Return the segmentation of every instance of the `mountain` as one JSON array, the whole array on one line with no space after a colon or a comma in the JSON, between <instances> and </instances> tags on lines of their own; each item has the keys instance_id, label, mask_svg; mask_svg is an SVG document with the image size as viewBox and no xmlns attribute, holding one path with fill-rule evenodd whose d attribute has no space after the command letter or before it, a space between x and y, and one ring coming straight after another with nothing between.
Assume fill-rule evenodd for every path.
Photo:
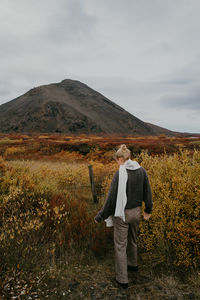
<instances>
[{"instance_id":1,"label":"mountain","mask_svg":"<svg viewBox=\"0 0 200 300\"><path fill-rule=\"evenodd\" d=\"M160 135L163 134L167 136L171 136L186 137L199 137L200 135L199 133L183 132L172 131L162 127L158 126L154 124L149 123L145 123L149 126L154 130Z\"/></svg>"},{"instance_id":2,"label":"mountain","mask_svg":"<svg viewBox=\"0 0 200 300\"><path fill-rule=\"evenodd\" d=\"M157 132L157 134L161 135L162 134L169 136L182 135L186 135L178 132L172 131L162 127L158 126L154 124L148 123L147 122L145 123L153 129L153 130Z\"/></svg>"},{"instance_id":3,"label":"mountain","mask_svg":"<svg viewBox=\"0 0 200 300\"><path fill-rule=\"evenodd\" d=\"M55 133L68 133L77 134L82 133L91 134L146 135L159 135L159 130L155 127L142 121L131 114L115 103L81 82L69 79L56 83L40 86L32 89L23 95L0 106L0 131L5 133L16 132L26 133L30 132Z\"/></svg>"}]
</instances>

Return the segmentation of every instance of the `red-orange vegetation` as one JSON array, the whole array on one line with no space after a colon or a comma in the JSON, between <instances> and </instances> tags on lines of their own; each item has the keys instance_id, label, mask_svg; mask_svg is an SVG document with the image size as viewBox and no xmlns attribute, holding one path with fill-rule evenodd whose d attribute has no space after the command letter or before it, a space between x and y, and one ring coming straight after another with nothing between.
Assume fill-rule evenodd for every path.
<instances>
[{"instance_id":1,"label":"red-orange vegetation","mask_svg":"<svg viewBox=\"0 0 200 300\"><path fill-rule=\"evenodd\" d=\"M79 160L83 159L105 161L110 159L108 153L114 151L119 144L126 143L135 155L140 154L142 150L148 150L149 154L156 155L154 154L171 153L176 152L179 148L192 149L200 149L200 136L188 137L175 136L171 137L163 136L144 137L134 136L123 137L117 136L108 136L83 135L47 134L0 134L0 155L9 160L18 159L33 159L68 160L68 156L66 159L66 153L74 153L71 158L73 161L73 155L80 155L75 157Z\"/></svg>"}]
</instances>

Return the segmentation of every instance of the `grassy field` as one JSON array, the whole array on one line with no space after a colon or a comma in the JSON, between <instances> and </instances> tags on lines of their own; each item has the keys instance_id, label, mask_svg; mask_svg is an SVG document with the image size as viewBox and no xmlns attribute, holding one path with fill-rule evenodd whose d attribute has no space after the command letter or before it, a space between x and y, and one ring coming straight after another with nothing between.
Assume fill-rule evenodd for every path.
<instances>
[{"instance_id":1,"label":"grassy field","mask_svg":"<svg viewBox=\"0 0 200 300\"><path fill-rule=\"evenodd\" d=\"M155 155L164 153L171 154L177 152L180 148L192 150L200 148L200 136L193 136L184 137L180 136L170 137L163 135L151 137L150 136L146 137L130 136L128 137L110 136L78 135L80 136L59 134L50 135L28 134L30 135L20 134L0 134L0 154L9 160L16 159L45 159L57 161L68 161L95 160L105 162L112 161L113 150L114 152L117 146L124 143L127 145L134 155L139 155L142 151L147 150L150 155Z\"/></svg>"},{"instance_id":2,"label":"grassy field","mask_svg":"<svg viewBox=\"0 0 200 300\"><path fill-rule=\"evenodd\" d=\"M114 275L114 265L112 229L106 228L104 223L95 225L93 218L104 202L113 175L118 167L113 158L114 150L123 141L116 138L111 141L96 137L96 142L79 136L72 142L69 137L37 136L5 136L1 135L0 148L2 156L0 160L0 230L1 247L0 252L1 289L0 294L3 299L145 299L199 299L200 291L200 273L199 269L200 257L200 153L196 141L187 139L187 143L176 139L177 148L164 147L160 153L153 152L152 143L156 138L149 139L149 152L140 150L133 156L147 171L152 188L154 204L154 210L150 220L141 222L138 241L140 269L138 274L130 275L130 283L128 291L123 291L116 287L113 281ZM93 203L88 170L90 163L93 167L99 204ZM145 139L132 137L133 142L132 147L139 149L136 142ZM157 144L164 140L166 147L168 138L159 137ZM61 138L67 142L64 148ZM16 142L9 143L9 139Z\"/></svg>"}]
</instances>

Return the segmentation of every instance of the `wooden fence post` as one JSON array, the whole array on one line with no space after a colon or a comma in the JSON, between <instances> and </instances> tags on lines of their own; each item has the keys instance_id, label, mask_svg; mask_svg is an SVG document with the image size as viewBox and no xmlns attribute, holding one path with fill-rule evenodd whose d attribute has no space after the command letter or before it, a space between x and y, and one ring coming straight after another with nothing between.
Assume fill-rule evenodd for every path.
<instances>
[{"instance_id":1,"label":"wooden fence post","mask_svg":"<svg viewBox=\"0 0 200 300\"><path fill-rule=\"evenodd\" d=\"M98 201L96 193L94 178L93 169L92 165L89 165L88 168L89 168L89 172L91 187L93 197L93 201L94 203L98 203Z\"/></svg>"}]
</instances>

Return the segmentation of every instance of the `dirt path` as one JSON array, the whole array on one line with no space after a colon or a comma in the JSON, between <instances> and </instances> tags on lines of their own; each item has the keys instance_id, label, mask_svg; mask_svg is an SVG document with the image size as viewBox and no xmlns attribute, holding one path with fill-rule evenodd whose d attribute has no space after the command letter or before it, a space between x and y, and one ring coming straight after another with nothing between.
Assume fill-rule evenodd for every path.
<instances>
[{"instance_id":1,"label":"dirt path","mask_svg":"<svg viewBox=\"0 0 200 300\"><path fill-rule=\"evenodd\" d=\"M200 299L200 274L196 273L196 281L191 275L187 284L176 277L171 275L157 274L153 274L151 270L145 266L141 266L138 273L129 273L129 288L124 290L116 285L114 279L114 270L113 261L106 261L98 263L81 265L77 264L66 265L59 268L54 266L50 268L48 272L43 272L36 276L32 274L23 277L20 272L5 282L1 292L1 299L25 299L29 300L36 299L49 299L54 300L58 299L75 300L83 299L84 300L162 300L179 300Z\"/></svg>"}]
</instances>

